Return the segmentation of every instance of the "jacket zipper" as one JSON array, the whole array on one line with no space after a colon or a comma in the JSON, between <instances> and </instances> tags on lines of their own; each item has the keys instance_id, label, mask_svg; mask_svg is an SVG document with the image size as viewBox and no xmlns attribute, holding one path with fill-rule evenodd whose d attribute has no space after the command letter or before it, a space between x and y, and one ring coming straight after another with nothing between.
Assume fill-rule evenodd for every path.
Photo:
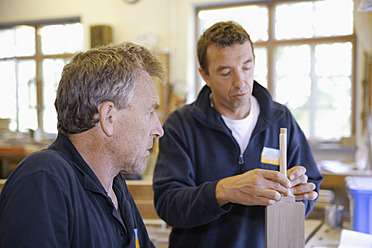
<instances>
[{"instance_id":1,"label":"jacket zipper","mask_svg":"<svg viewBox=\"0 0 372 248\"><path fill-rule=\"evenodd\" d=\"M244 164L244 161L243 156L241 153L239 156L239 163L240 165Z\"/></svg>"}]
</instances>

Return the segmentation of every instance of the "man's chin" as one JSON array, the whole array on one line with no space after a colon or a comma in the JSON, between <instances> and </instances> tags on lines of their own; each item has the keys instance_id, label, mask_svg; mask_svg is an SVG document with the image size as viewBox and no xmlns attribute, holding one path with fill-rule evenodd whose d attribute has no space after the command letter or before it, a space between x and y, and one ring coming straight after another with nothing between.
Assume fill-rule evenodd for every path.
<instances>
[{"instance_id":1,"label":"man's chin","mask_svg":"<svg viewBox=\"0 0 372 248\"><path fill-rule=\"evenodd\" d=\"M137 174L143 172L146 168L147 165L145 160L144 162L142 162L138 164L134 165L133 170L135 172L132 172Z\"/></svg>"},{"instance_id":2,"label":"man's chin","mask_svg":"<svg viewBox=\"0 0 372 248\"><path fill-rule=\"evenodd\" d=\"M121 171L127 174L137 174L143 172L146 168L146 160L142 161L144 162L136 163L132 164L130 168L127 168L124 170Z\"/></svg>"}]
</instances>

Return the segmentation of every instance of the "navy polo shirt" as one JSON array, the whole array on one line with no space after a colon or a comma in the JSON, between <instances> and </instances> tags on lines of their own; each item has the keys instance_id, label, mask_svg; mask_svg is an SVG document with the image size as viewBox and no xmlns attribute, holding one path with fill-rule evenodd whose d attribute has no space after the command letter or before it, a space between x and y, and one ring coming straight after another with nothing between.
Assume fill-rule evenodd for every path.
<instances>
[{"instance_id":1,"label":"navy polo shirt","mask_svg":"<svg viewBox=\"0 0 372 248\"><path fill-rule=\"evenodd\" d=\"M141 247L154 247L149 238L138 210L129 192L123 175L119 173L114 179L113 188L117 196L121 215L116 210L110 198L94 173L80 155L67 136L60 134L50 147L32 154L25 158L17 167L7 180L0 195L0 247L95 247L99 248L106 247L136 247L136 237Z\"/></svg>"}]
</instances>

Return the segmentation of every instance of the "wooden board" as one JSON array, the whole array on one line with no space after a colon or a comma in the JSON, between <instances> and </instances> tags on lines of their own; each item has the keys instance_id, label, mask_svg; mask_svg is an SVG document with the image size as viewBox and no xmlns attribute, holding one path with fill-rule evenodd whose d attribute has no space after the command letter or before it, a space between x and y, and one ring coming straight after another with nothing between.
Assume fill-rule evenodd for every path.
<instances>
[{"instance_id":1,"label":"wooden board","mask_svg":"<svg viewBox=\"0 0 372 248\"><path fill-rule=\"evenodd\" d=\"M299 248L305 246L305 208L303 202L295 202L294 196L287 197L283 196L282 199L275 204L270 206L266 207L266 248Z\"/></svg>"},{"instance_id":2,"label":"wooden board","mask_svg":"<svg viewBox=\"0 0 372 248\"><path fill-rule=\"evenodd\" d=\"M153 200L154 195L153 192L151 181L143 180L127 180L127 185L130 192L143 219L146 220L160 220L156 212Z\"/></svg>"},{"instance_id":3,"label":"wooden board","mask_svg":"<svg viewBox=\"0 0 372 248\"><path fill-rule=\"evenodd\" d=\"M305 208L303 202L295 202L295 196L291 195L292 196L282 196L281 200L270 206L266 206L265 228L266 226L266 248L300 248L305 246ZM280 154L280 173L287 177L287 128L280 128L279 140Z\"/></svg>"},{"instance_id":4,"label":"wooden board","mask_svg":"<svg viewBox=\"0 0 372 248\"><path fill-rule=\"evenodd\" d=\"M0 179L0 194L1 192L3 187L6 181L6 179Z\"/></svg>"}]
</instances>

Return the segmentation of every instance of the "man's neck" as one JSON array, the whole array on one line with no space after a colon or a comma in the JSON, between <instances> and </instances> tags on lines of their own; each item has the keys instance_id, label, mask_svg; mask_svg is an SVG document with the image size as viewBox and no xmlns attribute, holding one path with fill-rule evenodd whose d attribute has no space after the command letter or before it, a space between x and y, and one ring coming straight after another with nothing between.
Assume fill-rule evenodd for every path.
<instances>
[{"instance_id":1,"label":"man's neck","mask_svg":"<svg viewBox=\"0 0 372 248\"><path fill-rule=\"evenodd\" d=\"M94 128L89 130L82 133L70 135L70 140L84 160L93 171L107 192L112 191L112 186L114 177L119 173L119 171L115 171L111 161L110 162L109 156L105 153L105 149L101 149L104 147L104 140L100 136L96 134Z\"/></svg>"}]
</instances>

